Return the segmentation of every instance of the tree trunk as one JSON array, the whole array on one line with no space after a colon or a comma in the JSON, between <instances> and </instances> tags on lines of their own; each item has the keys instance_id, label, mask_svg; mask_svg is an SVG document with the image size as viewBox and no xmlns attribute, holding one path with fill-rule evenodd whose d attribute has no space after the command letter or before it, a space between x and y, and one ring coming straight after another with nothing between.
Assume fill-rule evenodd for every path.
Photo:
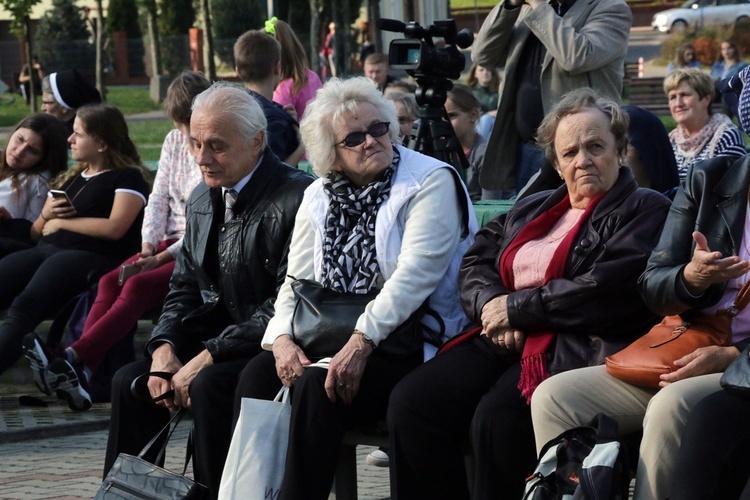
<instances>
[{"instance_id":1,"label":"tree trunk","mask_svg":"<svg viewBox=\"0 0 750 500\"><path fill-rule=\"evenodd\" d=\"M149 36L151 40L150 47L152 66L152 77L160 77L162 74L162 64L160 52L160 47L157 10L156 4L154 0L150 0L148 4L148 28Z\"/></svg>"},{"instance_id":2,"label":"tree trunk","mask_svg":"<svg viewBox=\"0 0 750 500\"><path fill-rule=\"evenodd\" d=\"M104 51L103 42L104 22L102 0L96 0L97 12L97 21L95 37L96 48L95 77L95 84L101 95L102 100L106 102L106 86L104 78Z\"/></svg>"},{"instance_id":3,"label":"tree trunk","mask_svg":"<svg viewBox=\"0 0 750 500\"><path fill-rule=\"evenodd\" d=\"M24 18L24 38L25 52L30 78L28 87L29 91L31 112L35 114L38 110L34 83L35 79L34 77L36 70L34 67L32 57L32 41L30 25L30 18L27 14Z\"/></svg>"},{"instance_id":4,"label":"tree trunk","mask_svg":"<svg viewBox=\"0 0 750 500\"><path fill-rule=\"evenodd\" d=\"M350 21L351 17L350 2L346 0L343 3L342 15L343 21L340 25L343 29L343 36L341 37L340 44L343 51L342 55L343 59L340 63L344 70L344 75L347 76L351 74L351 59L350 55L351 51L351 28Z\"/></svg>"},{"instance_id":5,"label":"tree trunk","mask_svg":"<svg viewBox=\"0 0 750 500\"><path fill-rule=\"evenodd\" d=\"M348 43L349 29L347 19L344 14L345 8L342 4L346 4L346 1L336 0L332 0L332 7L333 19L336 26L336 34L334 38L334 44L333 63L336 68L336 77L343 78L347 75L346 62L348 55Z\"/></svg>"},{"instance_id":6,"label":"tree trunk","mask_svg":"<svg viewBox=\"0 0 750 500\"><path fill-rule=\"evenodd\" d=\"M381 18L380 9L380 5L379 0L368 0L369 8L369 18L373 23L377 20ZM381 30L375 26L374 38L375 50L376 53L384 53L384 49Z\"/></svg>"},{"instance_id":7,"label":"tree trunk","mask_svg":"<svg viewBox=\"0 0 750 500\"><path fill-rule=\"evenodd\" d=\"M209 6L209 0L202 0L201 4L204 21L205 35L208 64L208 78L212 81L216 81L216 71L212 33L211 26Z\"/></svg>"},{"instance_id":8,"label":"tree trunk","mask_svg":"<svg viewBox=\"0 0 750 500\"><path fill-rule=\"evenodd\" d=\"M318 74L321 63L320 58L321 47L320 30L320 22L319 13L320 7L319 0L309 0L310 16L310 48L311 52L310 57L311 69Z\"/></svg>"}]
</instances>

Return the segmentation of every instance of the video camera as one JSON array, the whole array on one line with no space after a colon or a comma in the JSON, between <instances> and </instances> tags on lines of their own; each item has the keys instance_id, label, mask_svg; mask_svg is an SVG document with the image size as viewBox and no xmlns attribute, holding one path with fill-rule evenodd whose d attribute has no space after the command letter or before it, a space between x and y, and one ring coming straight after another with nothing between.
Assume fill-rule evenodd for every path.
<instances>
[{"instance_id":1,"label":"video camera","mask_svg":"<svg viewBox=\"0 0 750 500\"><path fill-rule=\"evenodd\" d=\"M466 157L444 108L448 92L453 86L452 80L459 79L465 66L465 57L456 47L467 48L473 43L473 34L467 28L458 32L455 20L437 20L428 28L421 27L417 22L404 23L398 20L386 19L377 19L376 26L381 30L404 33L407 38L391 41L389 52L389 64L391 68L403 70L416 79L418 86L415 95L419 108L419 121L414 124L406 144L408 148L428 155L450 164L464 175L469 166ZM442 38L445 42L445 46L436 46L433 38Z\"/></svg>"},{"instance_id":2,"label":"video camera","mask_svg":"<svg viewBox=\"0 0 750 500\"><path fill-rule=\"evenodd\" d=\"M437 20L427 28L422 27L416 22L404 23L398 20L386 19L377 19L376 26L382 30L403 33L406 38L392 41L389 50L389 64L391 68L404 70L409 74L417 78L421 76L454 79L458 79L465 66L465 57L456 47L467 48L473 43L473 36L470 30L465 29L458 32L455 21L451 19L445 20ZM436 47L433 38L442 38L445 42L445 47Z\"/></svg>"}]
</instances>

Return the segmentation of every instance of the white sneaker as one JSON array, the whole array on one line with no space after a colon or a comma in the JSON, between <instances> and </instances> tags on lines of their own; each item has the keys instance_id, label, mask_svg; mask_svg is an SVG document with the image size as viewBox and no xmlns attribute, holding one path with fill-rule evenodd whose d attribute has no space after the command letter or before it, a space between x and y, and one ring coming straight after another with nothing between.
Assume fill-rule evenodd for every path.
<instances>
[{"instance_id":1,"label":"white sneaker","mask_svg":"<svg viewBox=\"0 0 750 500\"><path fill-rule=\"evenodd\" d=\"M387 449L379 448L369 454L366 458L366 463L373 466L380 467L389 467L389 457L387 453Z\"/></svg>"}]
</instances>

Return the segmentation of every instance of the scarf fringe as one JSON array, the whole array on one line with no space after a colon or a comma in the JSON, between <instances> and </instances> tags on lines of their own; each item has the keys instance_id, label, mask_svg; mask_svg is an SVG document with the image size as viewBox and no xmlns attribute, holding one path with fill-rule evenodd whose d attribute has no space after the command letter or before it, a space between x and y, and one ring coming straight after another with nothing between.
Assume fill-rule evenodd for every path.
<instances>
[{"instance_id":1,"label":"scarf fringe","mask_svg":"<svg viewBox=\"0 0 750 500\"><path fill-rule=\"evenodd\" d=\"M521 374L518 385L521 394L526 400L527 404L530 404L533 393L540 383L549 378L544 359L545 353L535 353L524 357L521 359Z\"/></svg>"}]
</instances>

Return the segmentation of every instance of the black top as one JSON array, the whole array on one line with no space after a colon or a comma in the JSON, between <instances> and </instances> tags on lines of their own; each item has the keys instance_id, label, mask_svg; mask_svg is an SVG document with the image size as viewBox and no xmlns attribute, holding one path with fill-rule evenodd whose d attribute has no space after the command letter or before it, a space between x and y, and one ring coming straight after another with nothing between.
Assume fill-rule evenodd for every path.
<instances>
[{"instance_id":1,"label":"black top","mask_svg":"<svg viewBox=\"0 0 750 500\"><path fill-rule=\"evenodd\" d=\"M547 52L545 47L532 31L526 40L517 70L521 77L517 79L518 85L516 92L516 103L523 103L522 107L516 105L515 120L517 131L522 141L527 142L533 142L539 125L544 117L544 112L541 91L541 77L542 65ZM559 16L563 16L575 2L575 0L552 0L550 4ZM521 6L511 7L506 4L507 9L519 8Z\"/></svg>"},{"instance_id":2,"label":"black top","mask_svg":"<svg viewBox=\"0 0 750 500\"><path fill-rule=\"evenodd\" d=\"M77 212L77 217L108 218L111 212L116 191L129 191L140 194L147 198L149 193L148 183L138 169L128 168L107 171L86 179L80 174L67 182L60 188L66 191ZM141 239L140 233L143 219L143 208L123 237L116 241L102 239L74 232L62 230L41 238L41 243L52 244L63 248L85 250L101 254L111 255L123 260L132 255L140 249Z\"/></svg>"},{"instance_id":3,"label":"black top","mask_svg":"<svg viewBox=\"0 0 750 500\"><path fill-rule=\"evenodd\" d=\"M256 99L261 106L267 121L267 134L268 144L273 152L284 162L299 146L298 134L296 129L297 123L283 108L280 104L270 101L260 94L249 89L246 89L248 93Z\"/></svg>"}]
</instances>

